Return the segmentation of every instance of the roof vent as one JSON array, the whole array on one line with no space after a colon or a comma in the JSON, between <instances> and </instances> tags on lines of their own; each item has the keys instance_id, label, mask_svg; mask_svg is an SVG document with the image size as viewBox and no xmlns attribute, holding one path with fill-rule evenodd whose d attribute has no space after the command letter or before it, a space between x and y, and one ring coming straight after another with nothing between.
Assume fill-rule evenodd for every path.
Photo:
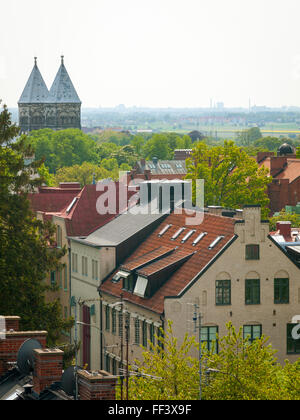
<instances>
[{"instance_id":1,"label":"roof vent","mask_svg":"<svg viewBox=\"0 0 300 420\"><path fill-rule=\"evenodd\" d=\"M207 234L207 232L204 232L202 233L197 237L193 243L193 246L196 246Z\"/></svg>"},{"instance_id":2,"label":"roof vent","mask_svg":"<svg viewBox=\"0 0 300 420\"><path fill-rule=\"evenodd\" d=\"M170 224L166 226L165 226L163 230L157 235L160 237L162 237L169 229L172 225Z\"/></svg>"},{"instance_id":3,"label":"roof vent","mask_svg":"<svg viewBox=\"0 0 300 420\"><path fill-rule=\"evenodd\" d=\"M220 236L218 237L213 241L209 247L209 249L213 249L223 238L224 240L224 236Z\"/></svg>"},{"instance_id":4,"label":"roof vent","mask_svg":"<svg viewBox=\"0 0 300 420\"><path fill-rule=\"evenodd\" d=\"M182 240L181 243L185 243L196 231L197 230L192 230L186 234Z\"/></svg>"},{"instance_id":5,"label":"roof vent","mask_svg":"<svg viewBox=\"0 0 300 420\"><path fill-rule=\"evenodd\" d=\"M182 233L184 232L186 228L182 227L184 228L181 228L175 233L171 239L174 240L176 240L181 234Z\"/></svg>"}]
</instances>

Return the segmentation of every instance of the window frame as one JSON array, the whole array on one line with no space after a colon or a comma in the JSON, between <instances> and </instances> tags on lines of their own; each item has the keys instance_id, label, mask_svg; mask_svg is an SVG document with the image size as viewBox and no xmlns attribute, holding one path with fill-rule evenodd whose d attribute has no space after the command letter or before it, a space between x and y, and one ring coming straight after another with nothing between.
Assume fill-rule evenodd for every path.
<instances>
[{"instance_id":1,"label":"window frame","mask_svg":"<svg viewBox=\"0 0 300 420\"><path fill-rule=\"evenodd\" d=\"M251 261L260 260L260 245L258 244L247 244L245 247L245 258L247 261Z\"/></svg>"},{"instance_id":2,"label":"window frame","mask_svg":"<svg viewBox=\"0 0 300 420\"><path fill-rule=\"evenodd\" d=\"M289 278L274 278L274 304L289 304L290 302L290 283ZM287 288L287 295L284 299L283 297L284 293L283 291L286 286ZM283 285L282 282L287 280L287 284Z\"/></svg>"},{"instance_id":3,"label":"window frame","mask_svg":"<svg viewBox=\"0 0 300 420\"><path fill-rule=\"evenodd\" d=\"M214 350L215 355L219 353L219 340L218 340L217 336L219 332L219 327L217 326L202 326L201 329L201 342L207 344L207 351L210 352ZM217 337L215 339L212 339L211 336L213 335L211 331L213 329L217 331L213 334ZM203 339L204 331L205 330L207 330L207 340ZM213 347L213 345L215 345L215 350Z\"/></svg>"},{"instance_id":4,"label":"window frame","mask_svg":"<svg viewBox=\"0 0 300 420\"><path fill-rule=\"evenodd\" d=\"M251 325L244 325L243 328L243 339L246 340L249 335L248 333L246 336L245 332L245 328L251 328L251 332L250 337L248 341L251 345L258 337L259 339L261 338L263 334L262 333L262 325L260 324L255 324ZM260 329L260 336L254 338L254 329L255 327L259 327Z\"/></svg>"},{"instance_id":5,"label":"window frame","mask_svg":"<svg viewBox=\"0 0 300 420\"><path fill-rule=\"evenodd\" d=\"M215 291L216 299L216 306L229 306L233 303L231 303L232 299L231 282L231 280L227 279L229 280L216 280ZM228 296L229 302L227 302L229 303L225 302L225 291L228 290L229 290L229 298ZM222 298L220 303L219 298L220 297L219 293L220 289L222 292L221 296ZM228 285L225 284L228 283Z\"/></svg>"},{"instance_id":6,"label":"window frame","mask_svg":"<svg viewBox=\"0 0 300 420\"><path fill-rule=\"evenodd\" d=\"M245 304L248 305L260 305L261 303L261 284L260 279L246 279L245 282ZM257 300L255 300L256 292L257 294ZM248 297L248 292L250 295L249 300ZM257 284L253 283L256 282Z\"/></svg>"}]
</instances>

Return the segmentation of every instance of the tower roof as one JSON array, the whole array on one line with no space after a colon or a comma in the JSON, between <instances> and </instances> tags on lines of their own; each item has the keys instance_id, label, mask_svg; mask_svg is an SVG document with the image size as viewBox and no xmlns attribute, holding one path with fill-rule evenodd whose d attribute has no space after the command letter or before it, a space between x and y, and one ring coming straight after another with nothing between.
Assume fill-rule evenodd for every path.
<instances>
[{"instance_id":1,"label":"tower roof","mask_svg":"<svg viewBox=\"0 0 300 420\"><path fill-rule=\"evenodd\" d=\"M50 90L49 98L49 102L56 103L81 103L81 102L77 93L69 76L64 64L64 58L62 55L62 62L52 86Z\"/></svg>"},{"instance_id":2,"label":"tower roof","mask_svg":"<svg viewBox=\"0 0 300 420\"><path fill-rule=\"evenodd\" d=\"M31 73L23 92L20 98L19 103L43 103L48 101L49 92L37 65L37 58L35 57L34 67Z\"/></svg>"}]
</instances>

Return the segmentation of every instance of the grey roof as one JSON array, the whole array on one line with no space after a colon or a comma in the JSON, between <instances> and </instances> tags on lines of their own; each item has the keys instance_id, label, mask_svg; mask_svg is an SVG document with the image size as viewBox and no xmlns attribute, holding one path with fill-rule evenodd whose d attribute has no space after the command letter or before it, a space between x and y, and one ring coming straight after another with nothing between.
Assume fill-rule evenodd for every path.
<instances>
[{"instance_id":1,"label":"grey roof","mask_svg":"<svg viewBox=\"0 0 300 420\"><path fill-rule=\"evenodd\" d=\"M138 162L138 164L139 170L143 171L148 170L150 170L151 174L155 175L156 174L166 175L171 174L179 174L177 175L187 174L186 161L184 160L159 160L156 162L150 161L146 161L145 165L144 167L141 161Z\"/></svg>"},{"instance_id":2,"label":"grey roof","mask_svg":"<svg viewBox=\"0 0 300 420\"><path fill-rule=\"evenodd\" d=\"M55 79L52 86L50 90L49 98L49 102L54 103L81 103L78 95L75 89L67 71L64 64L63 57L62 58L62 62Z\"/></svg>"},{"instance_id":3,"label":"grey roof","mask_svg":"<svg viewBox=\"0 0 300 420\"><path fill-rule=\"evenodd\" d=\"M19 101L20 104L25 103L43 103L47 102L49 94L48 89L38 68L36 58L35 59L35 64L33 69L29 78L22 94Z\"/></svg>"},{"instance_id":4,"label":"grey roof","mask_svg":"<svg viewBox=\"0 0 300 420\"><path fill-rule=\"evenodd\" d=\"M84 239L72 238L73 240L93 246L116 246L122 243L143 229L166 216L165 214L140 214L124 213L119 216L104 226L100 228Z\"/></svg>"}]
</instances>

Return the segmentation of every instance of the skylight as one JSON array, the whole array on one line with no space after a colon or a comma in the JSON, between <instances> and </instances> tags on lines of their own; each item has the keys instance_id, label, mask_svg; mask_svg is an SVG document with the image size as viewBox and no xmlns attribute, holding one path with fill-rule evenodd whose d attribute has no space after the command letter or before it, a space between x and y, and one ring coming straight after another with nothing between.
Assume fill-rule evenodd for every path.
<instances>
[{"instance_id":1,"label":"skylight","mask_svg":"<svg viewBox=\"0 0 300 420\"><path fill-rule=\"evenodd\" d=\"M180 228L173 236L171 239L174 240L176 240L181 234L182 233L184 232L186 228Z\"/></svg>"},{"instance_id":2,"label":"skylight","mask_svg":"<svg viewBox=\"0 0 300 420\"><path fill-rule=\"evenodd\" d=\"M181 243L185 243L196 231L197 230L192 230L186 234L182 240Z\"/></svg>"},{"instance_id":3,"label":"skylight","mask_svg":"<svg viewBox=\"0 0 300 420\"><path fill-rule=\"evenodd\" d=\"M66 213L69 214L74 206L78 199L79 198L75 197L68 208L67 207Z\"/></svg>"},{"instance_id":4,"label":"skylight","mask_svg":"<svg viewBox=\"0 0 300 420\"><path fill-rule=\"evenodd\" d=\"M218 237L213 241L209 247L209 249L213 249L223 238L224 240L224 236L220 236Z\"/></svg>"},{"instance_id":5,"label":"skylight","mask_svg":"<svg viewBox=\"0 0 300 420\"><path fill-rule=\"evenodd\" d=\"M157 235L160 237L162 237L169 229L172 225L170 224L166 226L165 226L163 230Z\"/></svg>"},{"instance_id":6,"label":"skylight","mask_svg":"<svg viewBox=\"0 0 300 420\"><path fill-rule=\"evenodd\" d=\"M207 234L207 232L204 232L202 233L197 237L193 243L193 246L196 246Z\"/></svg>"}]
</instances>

